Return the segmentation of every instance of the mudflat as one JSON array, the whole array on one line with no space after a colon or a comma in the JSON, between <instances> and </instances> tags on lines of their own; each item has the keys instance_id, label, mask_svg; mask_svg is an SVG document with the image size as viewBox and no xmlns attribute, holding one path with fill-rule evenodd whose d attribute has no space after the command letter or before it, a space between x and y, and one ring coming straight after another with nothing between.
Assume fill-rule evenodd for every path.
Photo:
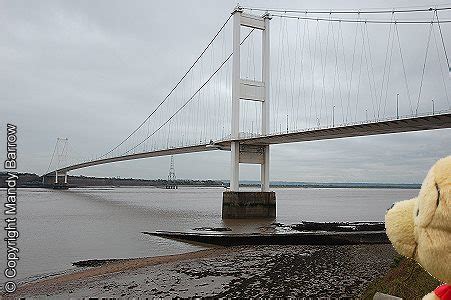
<instances>
[{"instance_id":1,"label":"mudflat","mask_svg":"<svg viewBox=\"0 0 451 300\"><path fill-rule=\"evenodd\" d=\"M318 297L358 297L369 283L387 272L396 254L390 244L376 244L372 245L321 245L271 245L220 247L182 254L156 257L124 260L109 262L97 267L87 268L75 272L21 285L13 297L34 296L51 296L60 298L77 297L186 297L190 296L247 297L274 297L279 296Z\"/></svg>"}]
</instances>

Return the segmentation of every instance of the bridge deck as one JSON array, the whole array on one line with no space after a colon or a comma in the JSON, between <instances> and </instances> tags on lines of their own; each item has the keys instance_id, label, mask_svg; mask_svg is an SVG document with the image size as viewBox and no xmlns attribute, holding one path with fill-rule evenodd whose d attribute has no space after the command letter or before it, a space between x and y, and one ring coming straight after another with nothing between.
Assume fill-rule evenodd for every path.
<instances>
[{"instance_id":1,"label":"bridge deck","mask_svg":"<svg viewBox=\"0 0 451 300\"><path fill-rule=\"evenodd\" d=\"M217 150L217 149L209 147L205 144L203 145L189 146L170 149L152 151L115 157L96 160L82 163L62 168L57 170L59 173L63 173L74 170L92 166L110 163L131 160L153 157L165 156L177 154L190 153L200 152L204 151ZM43 176L55 174L55 170Z\"/></svg>"},{"instance_id":2,"label":"bridge deck","mask_svg":"<svg viewBox=\"0 0 451 300\"><path fill-rule=\"evenodd\" d=\"M415 131L429 130L445 128L451 128L451 112L438 115L382 121L351 125L341 126L330 128L321 128L295 132L279 133L263 136L249 137L240 139L240 143L252 145L267 145L318 140L374 135ZM231 140L217 142L213 144L205 144L153 151L96 160L78 164L58 169L59 174L74 170L97 165L129 160L178 154L199 152L215 150L229 150L230 146ZM54 170L44 176L55 174Z\"/></svg>"},{"instance_id":3,"label":"bridge deck","mask_svg":"<svg viewBox=\"0 0 451 300\"><path fill-rule=\"evenodd\" d=\"M277 133L265 136L250 137L244 139L240 139L241 143L255 145L266 145L287 143L339 138L363 136L406 132L428 130L446 128L451 128L451 113L447 113L439 115L383 121L366 123L326 128L321 128L295 132L281 133ZM219 144L224 145L230 145L230 140Z\"/></svg>"}]
</instances>

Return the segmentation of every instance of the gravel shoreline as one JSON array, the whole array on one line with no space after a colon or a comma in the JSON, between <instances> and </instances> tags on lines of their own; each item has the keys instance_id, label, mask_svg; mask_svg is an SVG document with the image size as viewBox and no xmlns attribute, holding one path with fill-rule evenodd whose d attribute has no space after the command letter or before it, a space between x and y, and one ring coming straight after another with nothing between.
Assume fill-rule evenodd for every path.
<instances>
[{"instance_id":1,"label":"gravel shoreline","mask_svg":"<svg viewBox=\"0 0 451 300\"><path fill-rule=\"evenodd\" d=\"M59 298L80 297L178 297L201 296L230 297L281 297L285 296L308 297L358 297L370 282L386 273L390 268L396 253L391 245L387 244L369 245L315 246L309 245L220 247L183 254L149 258L136 259L114 262L100 266L27 284L20 287L13 297L36 296L50 296Z\"/></svg>"}]
</instances>

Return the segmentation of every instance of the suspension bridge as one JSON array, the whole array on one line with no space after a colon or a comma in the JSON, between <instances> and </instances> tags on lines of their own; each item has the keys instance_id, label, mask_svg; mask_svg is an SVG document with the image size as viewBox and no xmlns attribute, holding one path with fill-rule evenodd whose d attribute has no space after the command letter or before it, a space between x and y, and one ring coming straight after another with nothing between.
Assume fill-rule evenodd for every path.
<instances>
[{"instance_id":1,"label":"suspension bridge","mask_svg":"<svg viewBox=\"0 0 451 300\"><path fill-rule=\"evenodd\" d=\"M451 128L451 106L448 91L451 85L451 70L447 51L451 20L451 8L445 7L378 10L343 10L339 11L262 9L237 6L187 71L147 117L122 141L97 157L69 156L68 139L58 139L47 171L42 181L57 187L67 186L67 172L87 167L123 161L188 153L223 150L231 153L230 191L223 192L223 218L276 217L276 195L269 190L270 164L270 145L297 142ZM261 166L261 192L245 192L239 190L239 163L257 164Z\"/></svg>"}]
</instances>

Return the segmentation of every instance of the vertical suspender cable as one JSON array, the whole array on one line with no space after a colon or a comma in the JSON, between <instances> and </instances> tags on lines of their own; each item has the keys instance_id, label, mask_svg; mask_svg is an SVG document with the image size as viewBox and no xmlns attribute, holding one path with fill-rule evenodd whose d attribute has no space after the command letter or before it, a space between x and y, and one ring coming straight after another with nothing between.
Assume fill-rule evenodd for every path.
<instances>
[{"instance_id":1,"label":"vertical suspender cable","mask_svg":"<svg viewBox=\"0 0 451 300\"><path fill-rule=\"evenodd\" d=\"M418 95L416 108L415 113L416 117L418 115L418 111L419 105L422 89L425 71L428 53L428 52L430 41L432 31L434 15L433 17L430 25L428 38L426 48L423 66L422 70L422 74L420 84L419 91Z\"/></svg>"}]
</instances>

